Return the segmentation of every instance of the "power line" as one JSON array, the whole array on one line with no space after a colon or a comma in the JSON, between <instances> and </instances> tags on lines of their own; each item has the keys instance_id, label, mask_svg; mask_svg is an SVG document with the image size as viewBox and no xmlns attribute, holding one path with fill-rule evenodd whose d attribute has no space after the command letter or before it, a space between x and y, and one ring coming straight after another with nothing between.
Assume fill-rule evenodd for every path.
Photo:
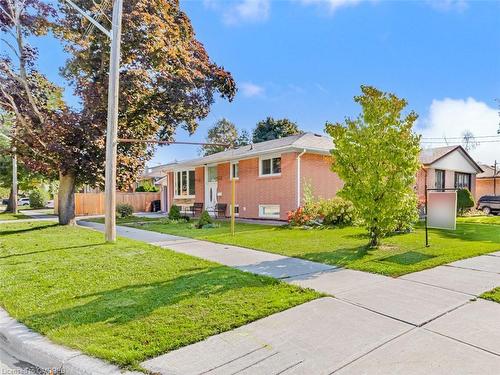
<instances>
[{"instance_id":1,"label":"power line","mask_svg":"<svg viewBox=\"0 0 500 375\"><path fill-rule=\"evenodd\" d=\"M455 142L437 141L424 141L420 143L427 144L446 144L450 143L455 144L460 144L460 142ZM498 140L488 140L478 142L481 144L486 143L500 143L500 139L496 139Z\"/></svg>"},{"instance_id":2,"label":"power line","mask_svg":"<svg viewBox=\"0 0 500 375\"><path fill-rule=\"evenodd\" d=\"M442 136L444 137L422 137L421 139L438 140L445 139L443 140L458 139L462 140L464 138L462 137L446 137ZM499 138L500 140L500 135L485 135L481 136L473 136L472 138L476 139L487 138Z\"/></svg>"}]
</instances>

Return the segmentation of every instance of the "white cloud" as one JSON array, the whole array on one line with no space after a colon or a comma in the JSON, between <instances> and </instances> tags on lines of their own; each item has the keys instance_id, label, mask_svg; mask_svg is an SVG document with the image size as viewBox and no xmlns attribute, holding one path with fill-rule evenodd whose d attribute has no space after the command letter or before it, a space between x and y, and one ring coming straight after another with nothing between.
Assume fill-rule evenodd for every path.
<instances>
[{"instance_id":1,"label":"white cloud","mask_svg":"<svg viewBox=\"0 0 500 375\"><path fill-rule=\"evenodd\" d=\"M354 6L359 4L364 1L365 2L368 0L300 0L302 4L309 5L319 5L326 6L329 10L329 11L333 13L334 12L338 9L343 7Z\"/></svg>"},{"instance_id":2,"label":"white cloud","mask_svg":"<svg viewBox=\"0 0 500 375\"><path fill-rule=\"evenodd\" d=\"M456 138L461 137L466 130L470 131L476 136L496 136L499 125L499 117L496 109L488 106L487 104L470 97L466 99L453 99L447 98L440 100L433 100L429 110L428 116L422 120L422 124L417 131L422 133L423 137L437 137ZM480 143L478 147L470 152L473 158L477 161L492 164L495 159L500 160L500 136L496 138L476 138ZM449 144L461 144L460 139L449 139ZM425 147L439 147L447 144L424 144ZM441 140L426 140L436 142ZM497 139L498 142L490 142Z\"/></svg>"},{"instance_id":3,"label":"white cloud","mask_svg":"<svg viewBox=\"0 0 500 375\"><path fill-rule=\"evenodd\" d=\"M262 22L269 18L270 8L270 0L241 0L229 2L214 0L204 0L203 2L205 6L222 14L223 22L229 25L238 25L242 23Z\"/></svg>"},{"instance_id":4,"label":"white cloud","mask_svg":"<svg viewBox=\"0 0 500 375\"><path fill-rule=\"evenodd\" d=\"M242 92L245 97L254 97L262 95L264 92L264 87L258 85L250 82L244 82L240 84L240 88Z\"/></svg>"},{"instance_id":5,"label":"white cloud","mask_svg":"<svg viewBox=\"0 0 500 375\"><path fill-rule=\"evenodd\" d=\"M467 0L427 0L427 3L433 8L440 11L456 11L461 12L468 8L468 4Z\"/></svg>"}]
</instances>

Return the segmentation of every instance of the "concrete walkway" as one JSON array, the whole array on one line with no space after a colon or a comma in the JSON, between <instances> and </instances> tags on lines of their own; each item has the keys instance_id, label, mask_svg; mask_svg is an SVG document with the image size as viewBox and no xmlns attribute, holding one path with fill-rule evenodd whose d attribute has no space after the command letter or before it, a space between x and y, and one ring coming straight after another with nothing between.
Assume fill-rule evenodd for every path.
<instances>
[{"instance_id":1,"label":"concrete walkway","mask_svg":"<svg viewBox=\"0 0 500 375\"><path fill-rule=\"evenodd\" d=\"M500 367L500 330L493 327L500 327L500 304L476 299L478 295L500 285L500 252L468 259L396 278L338 268L304 260L254 250L118 226L119 235L217 262L246 271L278 278L290 283L311 288L336 297L325 297L268 317L231 331L226 332L142 363L145 369L163 374L327 374L333 373L352 374L497 374ZM103 231L103 224L80 222L80 224Z\"/></svg>"}]
</instances>

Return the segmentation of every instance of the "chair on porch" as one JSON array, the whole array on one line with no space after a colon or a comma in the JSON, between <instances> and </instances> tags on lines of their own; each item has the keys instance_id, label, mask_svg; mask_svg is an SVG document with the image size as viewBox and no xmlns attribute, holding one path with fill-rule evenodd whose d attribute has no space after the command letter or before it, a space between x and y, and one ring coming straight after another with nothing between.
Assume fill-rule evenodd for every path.
<instances>
[{"instance_id":1,"label":"chair on porch","mask_svg":"<svg viewBox=\"0 0 500 375\"><path fill-rule=\"evenodd\" d=\"M201 214L203 211L204 203L200 202L195 202L190 208L189 210L191 213L193 217L194 217Z\"/></svg>"},{"instance_id":2,"label":"chair on porch","mask_svg":"<svg viewBox=\"0 0 500 375\"><path fill-rule=\"evenodd\" d=\"M214 213L216 218L225 218L226 216L227 204L223 203L217 203L215 206Z\"/></svg>"}]
</instances>

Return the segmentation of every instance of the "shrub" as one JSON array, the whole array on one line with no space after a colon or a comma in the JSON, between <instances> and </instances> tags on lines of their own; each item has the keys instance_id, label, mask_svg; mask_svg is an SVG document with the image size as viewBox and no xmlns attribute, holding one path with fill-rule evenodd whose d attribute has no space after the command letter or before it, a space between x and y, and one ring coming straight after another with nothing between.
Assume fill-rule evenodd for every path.
<instances>
[{"instance_id":1,"label":"shrub","mask_svg":"<svg viewBox=\"0 0 500 375\"><path fill-rule=\"evenodd\" d=\"M39 189L36 189L31 192L29 196L30 202L30 207L35 208L44 208L47 204L48 197L48 193L43 190Z\"/></svg>"},{"instance_id":2,"label":"shrub","mask_svg":"<svg viewBox=\"0 0 500 375\"><path fill-rule=\"evenodd\" d=\"M459 215L463 216L462 215L471 208L474 207L475 203L471 193L468 189L458 189L457 194L457 208Z\"/></svg>"},{"instance_id":3,"label":"shrub","mask_svg":"<svg viewBox=\"0 0 500 375\"><path fill-rule=\"evenodd\" d=\"M209 224L212 224L213 222L212 218L206 210L204 210L201 215L196 225L199 229L204 227Z\"/></svg>"},{"instance_id":4,"label":"shrub","mask_svg":"<svg viewBox=\"0 0 500 375\"><path fill-rule=\"evenodd\" d=\"M138 192L158 192L159 190L151 181L147 180L145 180L137 187L135 191Z\"/></svg>"},{"instance_id":5,"label":"shrub","mask_svg":"<svg viewBox=\"0 0 500 375\"><path fill-rule=\"evenodd\" d=\"M171 220L177 220L181 219L181 216L180 207L176 205L172 205L170 209L168 214L168 218Z\"/></svg>"},{"instance_id":6,"label":"shrub","mask_svg":"<svg viewBox=\"0 0 500 375\"><path fill-rule=\"evenodd\" d=\"M132 216L133 212L133 206L129 204L125 203L121 203L121 204L116 205L116 213L119 218L126 218Z\"/></svg>"},{"instance_id":7,"label":"shrub","mask_svg":"<svg viewBox=\"0 0 500 375\"><path fill-rule=\"evenodd\" d=\"M303 207L300 207L295 210L289 211L287 214L287 218L289 225L294 226L301 226L306 225L310 222L312 218L307 214L305 212Z\"/></svg>"},{"instance_id":8,"label":"shrub","mask_svg":"<svg viewBox=\"0 0 500 375\"><path fill-rule=\"evenodd\" d=\"M353 205L350 201L343 199L340 197L336 197L326 200L320 200L318 203L318 215L322 218L325 225L348 225L353 224L356 218L355 210Z\"/></svg>"}]
</instances>

